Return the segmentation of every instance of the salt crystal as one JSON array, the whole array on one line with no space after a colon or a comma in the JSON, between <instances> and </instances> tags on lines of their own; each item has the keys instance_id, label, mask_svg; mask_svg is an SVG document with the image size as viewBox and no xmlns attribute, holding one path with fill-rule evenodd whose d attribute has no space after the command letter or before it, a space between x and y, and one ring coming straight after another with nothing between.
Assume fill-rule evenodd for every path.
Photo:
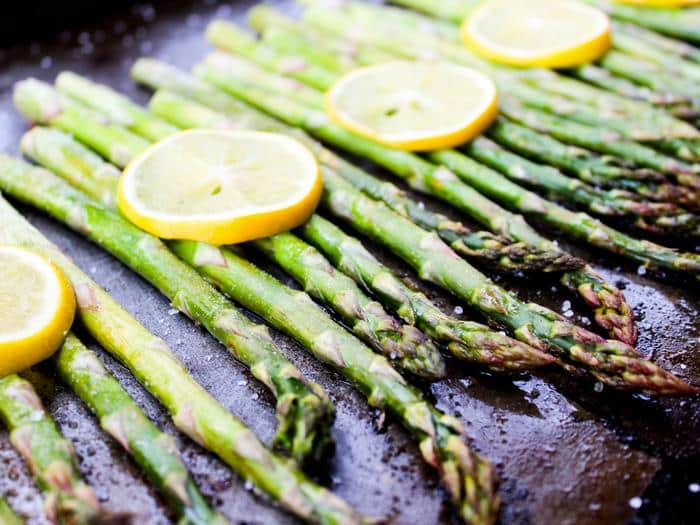
<instances>
[{"instance_id":1,"label":"salt crystal","mask_svg":"<svg viewBox=\"0 0 700 525\"><path fill-rule=\"evenodd\" d=\"M689 483L688 490L692 493L700 493L700 484L698 483L691 483L690 485Z\"/></svg>"},{"instance_id":2,"label":"salt crystal","mask_svg":"<svg viewBox=\"0 0 700 525\"><path fill-rule=\"evenodd\" d=\"M594 386L594 391L598 393L602 392L604 388L604 387L603 383L599 382L596 382Z\"/></svg>"},{"instance_id":3,"label":"salt crystal","mask_svg":"<svg viewBox=\"0 0 700 525\"><path fill-rule=\"evenodd\" d=\"M464 314L463 313L464 311L462 307L460 306L456 306L454 309L454 313L458 315Z\"/></svg>"},{"instance_id":4,"label":"salt crystal","mask_svg":"<svg viewBox=\"0 0 700 525\"><path fill-rule=\"evenodd\" d=\"M641 276L644 276L647 272L647 270L645 266L641 265L637 270L637 274Z\"/></svg>"},{"instance_id":5,"label":"salt crystal","mask_svg":"<svg viewBox=\"0 0 700 525\"><path fill-rule=\"evenodd\" d=\"M634 509L640 509L643 503L641 498L639 497L634 497L629 500L629 506Z\"/></svg>"}]
</instances>

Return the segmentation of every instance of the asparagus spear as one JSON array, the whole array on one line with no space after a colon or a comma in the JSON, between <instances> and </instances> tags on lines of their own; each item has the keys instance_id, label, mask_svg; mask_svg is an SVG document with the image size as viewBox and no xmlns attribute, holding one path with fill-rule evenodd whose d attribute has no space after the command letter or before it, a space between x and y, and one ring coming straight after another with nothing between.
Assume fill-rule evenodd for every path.
<instances>
[{"instance_id":1,"label":"asparagus spear","mask_svg":"<svg viewBox=\"0 0 700 525\"><path fill-rule=\"evenodd\" d=\"M236 58L215 53L198 68L198 72L211 82L250 103L255 104L294 125L301 126L322 139L357 154L365 156L386 167L407 180L416 190L429 192L481 220L491 221L489 227L497 230L500 226L492 222L509 216L508 224L514 223L513 217L464 183L460 179L510 206L535 216L568 233L602 248L625 255L641 262L696 275L700 262L695 254L680 254L671 249L629 237L584 214L574 213L516 185L500 174L481 165L455 150L446 150L432 153L428 156L439 165L435 166L410 153L388 149L330 123L322 111L322 94L308 86L304 87L304 99L297 97L298 91L274 92L275 84L266 80L278 78ZM548 242L521 221L516 227L508 226L513 237L544 247ZM317 97L314 104L304 103L313 96ZM469 199L464 199L465 191L469 191ZM445 170L444 164L453 171Z\"/></svg>"},{"instance_id":2,"label":"asparagus spear","mask_svg":"<svg viewBox=\"0 0 700 525\"><path fill-rule=\"evenodd\" d=\"M320 386L310 383L303 379L301 372L287 360L269 337L264 328L251 322L219 293L173 255L155 238L135 228L109 244L110 251L150 282L172 301L175 307L202 325L240 361L249 367L254 376L269 387L277 399L277 414L279 427L274 439L275 445L301 463L306 459L320 460L331 444L329 428L333 419L333 408ZM31 152L35 138L30 133L22 142L23 150ZM96 220L103 220L109 225L109 219L100 219L102 214L110 214L103 208L94 212ZM54 162L53 167L64 173L64 167ZM123 242L129 234L134 245ZM67 165L65 172L72 167Z\"/></svg>"},{"instance_id":3,"label":"asparagus spear","mask_svg":"<svg viewBox=\"0 0 700 525\"><path fill-rule=\"evenodd\" d=\"M590 151L563 143L547 135L538 134L531 129L501 117L486 131L489 137L511 150L538 161L558 167L592 184L608 188L617 188L631 191L643 197L662 202L674 202L695 207L700 197L697 190L684 186L668 183L663 175L652 170L631 170L624 166L620 166L610 157L593 155Z\"/></svg>"},{"instance_id":4,"label":"asparagus spear","mask_svg":"<svg viewBox=\"0 0 700 525\"><path fill-rule=\"evenodd\" d=\"M658 52L664 52L667 59L676 55L691 62L700 63L700 50L695 46L687 42L662 35L654 31L644 28L638 25L614 20L612 22L613 31L615 35L624 35L628 44L631 37L648 51L652 49L653 56L659 56ZM647 54L642 56L650 56Z\"/></svg>"},{"instance_id":5,"label":"asparagus spear","mask_svg":"<svg viewBox=\"0 0 700 525\"><path fill-rule=\"evenodd\" d=\"M177 128L165 121L155 117L142 108L131 104L129 100L112 90L71 72L62 72L56 79L56 86L58 90L67 93L76 100L90 107L97 108L108 117L111 122L128 129L145 138L153 141L157 141L176 132Z\"/></svg>"},{"instance_id":6,"label":"asparagus spear","mask_svg":"<svg viewBox=\"0 0 700 525\"><path fill-rule=\"evenodd\" d=\"M414 323L426 333L447 346L454 355L465 360L477 362L488 362L494 370L514 370L547 364L553 362L553 357L527 346L523 347L506 336L487 332L484 326L452 317L445 314L424 295L409 288L388 268L379 263L360 241L346 234L335 225L315 214L301 229L301 235L325 254L334 264L358 283L379 297L407 322Z\"/></svg>"},{"instance_id":7,"label":"asparagus spear","mask_svg":"<svg viewBox=\"0 0 700 525\"><path fill-rule=\"evenodd\" d=\"M614 24L614 35L613 44L615 48L630 55L644 59L664 68L672 74L678 74L692 80L700 80L700 65L684 58L684 47L676 53L663 48L668 39L660 37L663 42L660 46L658 42L651 43L647 41L643 35L648 32L640 28L638 32L627 30L626 24Z\"/></svg>"},{"instance_id":8,"label":"asparagus spear","mask_svg":"<svg viewBox=\"0 0 700 525\"><path fill-rule=\"evenodd\" d=\"M226 279L225 291L237 300L308 346L319 359L334 366L349 379L355 382L373 406L390 409L419 440L421 451L427 461L437 467L462 517L469 523L493 523L498 507L498 499L494 492L494 479L491 465L470 450L462 439L463 432L458 421L441 413L424 401L420 393L408 385L383 356L377 355L334 322L317 307L306 294L289 289L230 252L221 252L211 245L183 242L169 244L181 258L201 270L206 269L205 275L237 275ZM0 186L11 194L39 208L84 234L113 253L118 252L111 239L117 237L132 249L145 244L156 245L156 240L132 226L118 215L107 210L48 171L18 167L0 171ZM236 272L236 268L245 268L246 272Z\"/></svg>"},{"instance_id":9,"label":"asparagus spear","mask_svg":"<svg viewBox=\"0 0 700 525\"><path fill-rule=\"evenodd\" d=\"M700 189L700 178L696 173L695 167L657 152L650 148L635 142L627 141L614 132L602 130L572 122L540 111L527 108L512 98L503 97L500 110L508 117L535 130L550 134L560 140L582 147L603 153L627 159L638 165L669 174L674 176L678 184L684 185L696 189Z\"/></svg>"},{"instance_id":10,"label":"asparagus spear","mask_svg":"<svg viewBox=\"0 0 700 525\"><path fill-rule=\"evenodd\" d=\"M236 418L193 380L184 367L163 341L150 333L119 305L102 289L62 254L0 197L0 242L24 247L42 254L54 262L67 276L73 285L78 299L78 313L82 323L99 344L131 370L144 387L168 409L177 428L208 450L216 454L228 465L289 511L309 522L330 525L364 523L361 517L337 496L312 482L286 459L269 451L241 421ZM13 177L19 183L24 184L28 175L45 185L55 178L53 174L3 155L0 159L0 174Z\"/></svg>"},{"instance_id":11,"label":"asparagus spear","mask_svg":"<svg viewBox=\"0 0 700 525\"><path fill-rule=\"evenodd\" d=\"M651 140L654 136L683 137L698 137L698 130L684 122L653 106L615 95L574 79L562 76L550 70L536 69L521 70L489 63L475 56L459 40L457 26L453 28L453 37L449 38L434 29L434 19L399 9L358 2L348 2L340 8L333 9L311 8L304 13L304 21L335 34L344 35L357 41L368 42L385 50L401 56L422 60L448 60L479 69L492 76L503 92L511 93L535 105L549 106L550 111L574 118L577 114L572 108L585 112L594 106L607 123L617 120L635 124L628 129L631 136ZM556 104L548 104L548 98L553 94L562 96L570 100L559 109ZM519 90L524 83L536 87L540 95L537 100L532 99L533 93ZM307 0L302 3L315 5L317 1ZM588 112L588 120L596 116Z\"/></svg>"},{"instance_id":12,"label":"asparagus spear","mask_svg":"<svg viewBox=\"0 0 700 525\"><path fill-rule=\"evenodd\" d=\"M0 497L0 522L4 525L23 525L22 520L17 516L9 505L1 495Z\"/></svg>"},{"instance_id":13,"label":"asparagus spear","mask_svg":"<svg viewBox=\"0 0 700 525\"><path fill-rule=\"evenodd\" d=\"M23 136L21 144L22 151L34 160L52 170L62 170L62 175L72 184L109 206L114 206L114 191L117 186L121 172L112 164L103 161L101 157L93 152L82 147L69 135L57 129L37 126Z\"/></svg>"},{"instance_id":14,"label":"asparagus spear","mask_svg":"<svg viewBox=\"0 0 700 525\"><path fill-rule=\"evenodd\" d=\"M653 90L646 86L641 86L623 77L614 74L608 70L593 64L587 64L570 70L570 73L578 79L590 83L607 91L633 99L664 107L672 114L680 118L687 119L697 113L688 97L669 92L666 88L658 90Z\"/></svg>"},{"instance_id":15,"label":"asparagus spear","mask_svg":"<svg viewBox=\"0 0 700 525\"><path fill-rule=\"evenodd\" d=\"M44 494L44 509L50 521L62 525L68 525L80 523L118 523L126 518L119 519L102 510L92 489L83 481L77 466L77 459L72 446L61 434L55 422L45 410L32 385L15 374L0 379L0 418L9 429L11 442L27 463L37 484Z\"/></svg>"},{"instance_id":16,"label":"asparagus spear","mask_svg":"<svg viewBox=\"0 0 700 525\"><path fill-rule=\"evenodd\" d=\"M658 203L638 200L631 195L618 190L606 191L587 185L579 180L567 177L554 168L537 164L512 153L487 138L477 138L462 149L468 155L486 165L498 170L513 180L530 187L535 187L553 196L585 207L592 212L599 215L630 218L638 229L658 234L670 233L683 234L699 234L700 218L670 203Z\"/></svg>"},{"instance_id":17,"label":"asparagus spear","mask_svg":"<svg viewBox=\"0 0 700 525\"><path fill-rule=\"evenodd\" d=\"M407 216L423 227L435 231L459 253L508 270L538 270L553 271L581 267L581 262L559 251L539 249L522 242L514 242L511 236L493 234L485 231L473 231L461 223L427 209L419 203L407 197L404 192L391 183L379 180L341 158L301 131L269 117L235 99L197 78L164 64L148 59L140 59L134 66L132 73L136 80L154 88L165 87L222 112L224 116L214 114L209 110L170 93L159 93L151 100L151 109L182 127L200 127L204 122L209 127L243 127L289 134L309 147L323 164L331 168L371 197L384 202L397 212Z\"/></svg>"},{"instance_id":18,"label":"asparagus spear","mask_svg":"<svg viewBox=\"0 0 700 525\"><path fill-rule=\"evenodd\" d=\"M349 282L333 283L330 276L322 270L313 274L307 274L303 284L335 309L354 330L377 350L411 372L433 379L444 376L444 364L437 349L427 337L414 327L403 325L386 313L379 304L367 298L357 288L355 297L351 290L344 289ZM91 156L91 152L65 135L57 136L48 129L39 127L26 134L22 142L22 150L30 157L41 162L48 160L45 165L71 181L89 180L91 170L99 173L103 170L104 160ZM193 301L195 287L189 290L166 284L164 291L170 297L186 298L189 303L185 311L204 325L225 344L233 348L241 342L220 329L220 319L231 315L228 308L223 308L221 300L214 301L211 290L200 291L199 296L208 300L210 310L221 309L220 313L201 313L202 307ZM320 443L300 441L294 445L281 440L281 445L292 446L298 460L317 448ZM146 125L151 114L116 93L122 108L141 115L141 121ZM106 203L112 203L116 194L116 188L113 184ZM67 149L74 155L69 159L60 153ZM241 325L239 333L245 333L246 325L236 318ZM39 149L45 154L40 158L34 153ZM114 93L100 85L102 93ZM167 261L160 261L161 268L168 267ZM284 400L284 390L280 388L279 398ZM281 362L274 367L281 370L285 363ZM99 198L86 187L88 195ZM88 86L84 93L88 99L90 94ZM155 277L156 271L150 268L150 275ZM172 272L174 277L180 271L175 268ZM153 115L154 122L160 122L160 118ZM82 184L73 184L82 190ZM80 176L71 176L78 171ZM71 74L71 78L81 79ZM288 440L289 436L280 435ZM278 381L273 377L273 384ZM248 325L249 331L254 329ZM301 375L294 369L296 375Z\"/></svg>"},{"instance_id":19,"label":"asparagus spear","mask_svg":"<svg viewBox=\"0 0 700 525\"><path fill-rule=\"evenodd\" d=\"M80 140L91 140L94 148L101 155L118 165L122 164L136 152L143 150L148 145L148 141L133 133L126 131L123 127L107 122L96 113L84 107L65 97L57 96L54 89L49 85L31 78L24 81L23 85L27 89L19 89L14 92L15 104L22 107L25 114L35 122L42 122L51 121L52 125L69 133L79 133L76 137ZM110 140L100 142L97 137L105 137Z\"/></svg>"},{"instance_id":20,"label":"asparagus spear","mask_svg":"<svg viewBox=\"0 0 700 525\"><path fill-rule=\"evenodd\" d=\"M686 78L680 71L671 71L667 68L642 58L632 56L616 50L612 50L602 56L598 63L603 67L611 72L641 85L657 90L664 90L671 93L697 100L697 90L695 86L695 79Z\"/></svg>"},{"instance_id":21,"label":"asparagus spear","mask_svg":"<svg viewBox=\"0 0 700 525\"><path fill-rule=\"evenodd\" d=\"M618 20L631 23L683 40L696 44L700 43L700 32L698 28L700 23L700 8L655 8L651 9L644 6L624 5L606 0L583 0L606 11L609 15Z\"/></svg>"},{"instance_id":22,"label":"asparagus spear","mask_svg":"<svg viewBox=\"0 0 700 525\"><path fill-rule=\"evenodd\" d=\"M278 264L305 288L307 293L330 306L352 329L356 336L387 357L400 369L431 379L436 379L445 376L445 365L437 350L426 335L410 324L402 325L385 311L381 304L367 297L350 278L338 271L315 249L291 233L283 233L252 243L259 249Z\"/></svg>"},{"instance_id":23,"label":"asparagus spear","mask_svg":"<svg viewBox=\"0 0 700 525\"><path fill-rule=\"evenodd\" d=\"M57 369L62 379L70 386L98 417L102 428L119 442L134 458L143 469L149 478L177 512L180 525L224 525L229 522L221 515L212 511L203 497L179 456L171 437L159 431L121 386L107 371L95 353L87 349L75 335L70 334L55 358Z\"/></svg>"}]
</instances>

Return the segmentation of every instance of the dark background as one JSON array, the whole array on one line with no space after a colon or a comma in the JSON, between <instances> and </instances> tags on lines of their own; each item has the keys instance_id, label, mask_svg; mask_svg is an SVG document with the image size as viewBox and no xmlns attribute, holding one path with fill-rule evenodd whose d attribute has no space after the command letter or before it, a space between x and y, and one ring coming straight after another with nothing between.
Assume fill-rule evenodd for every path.
<instances>
[{"instance_id":1,"label":"dark background","mask_svg":"<svg viewBox=\"0 0 700 525\"><path fill-rule=\"evenodd\" d=\"M503 524L585 525L590 524L696 524L700 513L700 495L689 490L692 483L700 483L700 405L698 398L654 400L607 391L596 393L592 383L570 381L557 371L503 378L489 376L452 362L450 379L423 388L440 407L462 419L476 447L496 463L502 482ZM130 82L128 71L134 59L142 55L152 55L184 68L190 68L210 50L201 34L209 20L219 17L242 23L251 1L232 2L175 0L149 3L113 2L12 2L0 14L0 151L13 152L27 126L11 106L11 85L30 75L51 81L59 71L69 68L112 86L145 103L150 95ZM338 445L336 457L316 476L365 514L388 516L391 523L411 525L454 522L432 470L425 467L413 440L393 421L378 429L379 417L344 379L312 360L301 347L278 333L277 342L311 379L319 382L330 392L339 410L334 432ZM155 290L100 249L31 210L18 206L24 214L154 333L165 339L199 382L268 443L274 431L274 414L271 396L218 343L179 314L173 316L168 302ZM639 347L648 357L692 382L700 383L698 295L695 283L667 279L653 280L635 265L609 255L572 248L593 262L605 276L623 288L638 317L641 334ZM48 375L42 393L48 408L79 453L83 473L108 509L136 512L138 525L165 524L172 516L121 449L101 431L82 403ZM109 367L159 426L177 437L180 451L203 490L234 523L295 523L292 519L251 492L231 471L175 430L164 411L121 366L103 354ZM0 427L0 489L31 524L46 524L41 512L41 499L24 465L10 445L6 431ZM515 276L497 279L521 295L561 311L573 310L576 323L589 324L588 311L553 281ZM448 311L460 305L435 288L422 287ZM375 251L417 286L416 277L397 260ZM641 509L635 510L629 500L641 496ZM270 2L292 10L290 0ZM466 310L465 317L479 318Z\"/></svg>"}]
</instances>

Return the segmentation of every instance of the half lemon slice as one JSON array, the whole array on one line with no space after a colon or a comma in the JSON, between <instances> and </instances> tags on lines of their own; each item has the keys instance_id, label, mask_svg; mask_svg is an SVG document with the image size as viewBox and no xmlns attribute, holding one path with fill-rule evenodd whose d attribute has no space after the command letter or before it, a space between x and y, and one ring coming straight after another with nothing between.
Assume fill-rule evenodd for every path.
<instances>
[{"instance_id":1,"label":"half lemon slice","mask_svg":"<svg viewBox=\"0 0 700 525\"><path fill-rule=\"evenodd\" d=\"M611 25L608 17L603 11L574 0L486 0L472 12L462 25L461 32L463 41L478 54L495 62L522 67L567 68L590 62L598 58L611 47Z\"/></svg>"},{"instance_id":2,"label":"half lemon slice","mask_svg":"<svg viewBox=\"0 0 700 525\"><path fill-rule=\"evenodd\" d=\"M451 64L395 61L352 71L337 81L327 93L325 99L326 112L331 120L344 128L393 148L412 151L424 151L453 147L468 141L488 127L498 113L497 90L490 78L475 70Z\"/></svg>"},{"instance_id":3,"label":"half lemon slice","mask_svg":"<svg viewBox=\"0 0 700 525\"><path fill-rule=\"evenodd\" d=\"M17 247L0 245L0 377L19 372L48 358L59 348L72 324L75 315L76 303L73 289L63 274L49 261L38 255Z\"/></svg>"},{"instance_id":4,"label":"half lemon slice","mask_svg":"<svg viewBox=\"0 0 700 525\"><path fill-rule=\"evenodd\" d=\"M118 204L123 214L138 227L161 238L203 241L218 245L238 243L268 236L297 227L308 219L321 199L322 183L318 164L312 153L296 140L277 134L247 131L191 130L175 134L151 146L128 165L120 180Z\"/></svg>"}]
</instances>

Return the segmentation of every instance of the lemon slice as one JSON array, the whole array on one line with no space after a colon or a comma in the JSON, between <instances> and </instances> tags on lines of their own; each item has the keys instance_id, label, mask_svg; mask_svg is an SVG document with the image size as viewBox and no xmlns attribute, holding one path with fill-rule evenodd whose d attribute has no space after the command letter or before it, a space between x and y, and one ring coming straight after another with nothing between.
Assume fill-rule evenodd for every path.
<instances>
[{"instance_id":1,"label":"lemon slice","mask_svg":"<svg viewBox=\"0 0 700 525\"><path fill-rule=\"evenodd\" d=\"M700 0L613 0L617 3L640 5L640 6L659 7L683 7L696 5L700 4Z\"/></svg>"},{"instance_id":2,"label":"lemon slice","mask_svg":"<svg viewBox=\"0 0 700 525\"><path fill-rule=\"evenodd\" d=\"M71 286L65 277L52 263L40 256L17 247L0 245L0 377L21 371L51 356L61 345L74 319L76 306L75 296Z\"/></svg>"},{"instance_id":3,"label":"lemon slice","mask_svg":"<svg viewBox=\"0 0 700 525\"><path fill-rule=\"evenodd\" d=\"M574 0L485 0L462 24L461 33L463 41L478 54L492 61L522 67L540 67L557 68L574 67L597 59L609 49L611 41L611 28L609 18L603 11Z\"/></svg>"},{"instance_id":4,"label":"lemon slice","mask_svg":"<svg viewBox=\"0 0 700 525\"><path fill-rule=\"evenodd\" d=\"M195 240L219 245L237 243L268 236L297 227L308 219L319 202L322 190L321 176L316 159L308 149L298 142L285 136L269 133L212 129L184 131L173 135L151 146L128 165L120 180L118 203L123 214L137 226L161 238Z\"/></svg>"},{"instance_id":5,"label":"lemon slice","mask_svg":"<svg viewBox=\"0 0 700 525\"><path fill-rule=\"evenodd\" d=\"M451 64L394 61L352 71L338 80L327 93L325 99L326 112L333 122L358 134L394 148L413 151L422 151L453 147L467 141L480 133L491 123L498 113L497 90L490 78L475 70Z\"/></svg>"}]
</instances>

